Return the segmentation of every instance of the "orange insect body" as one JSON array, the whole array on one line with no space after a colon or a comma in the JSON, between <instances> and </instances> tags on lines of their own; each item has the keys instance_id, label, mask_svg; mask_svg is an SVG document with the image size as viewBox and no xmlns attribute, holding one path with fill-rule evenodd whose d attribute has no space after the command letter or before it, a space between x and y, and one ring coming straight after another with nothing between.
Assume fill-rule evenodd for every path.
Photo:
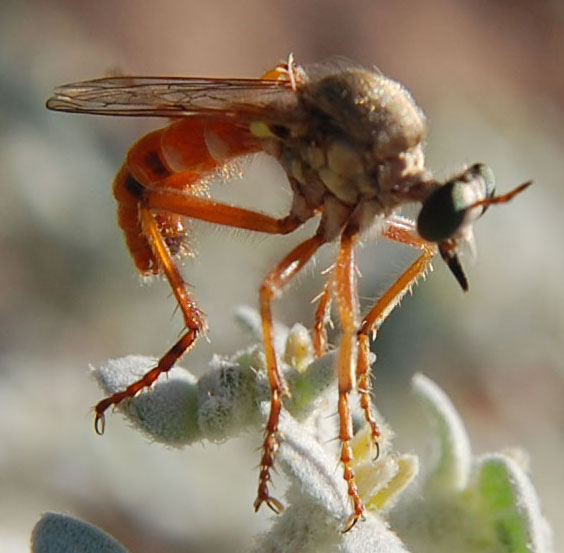
<instances>
[{"instance_id":1,"label":"orange insect body","mask_svg":"<svg viewBox=\"0 0 564 553\"><path fill-rule=\"evenodd\" d=\"M206 122L194 119L183 119L144 136L130 149L125 163L116 176L113 186L114 196L118 202L118 223L125 233L126 243L141 274L157 274L160 270L152 248L143 230L139 215L139 205L145 189L157 189L162 186L191 194L201 192L201 176L222 166L230 159L259 149L256 139L236 125L215 121ZM179 254L186 232L182 216L169 213L158 213L155 217L159 229L172 255ZM183 178L175 180L166 179L174 174L181 174ZM215 144L214 156L210 152L208 141Z\"/></svg>"},{"instance_id":2,"label":"orange insect body","mask_svg":"<svg viewBox=\"0 0 564 553\"><path fill-rule=\"evenodd\" d=\"M167 127L147 134L131 148L112 188L118 204L118 222L138 270L143 274L163 273L169 282L187 326L183 335L140 380L96 404L96 431L104 432L104 411L152 384L162 372L167 372L184 353L188 351L205 328L204 317L186 286L174 258L181 253L185 234L184 217L270 234L288 234L313 216L321 215L317 232L292 250L266 277L260 289L260 307L271 401L261 459L256 510L264 502L277 513L284 507L269 494L270 473L278 446L278 422L286 389L274 348L271 302L325 242L340 241L335 267L327 277L312 329L316 356L327 351L326 324L332 300L335 296L342 329L337 366L340 457L353 511L344 529L349 530L365 514L352 467L352 422L348 397L355 388L376 446L379 433L370 404L370 337L427 268L437 249L464 290L469 287L457 254L460 243L472 240L472 224L492 204L505 203L531 183L524 184L503 196L495 196L493 173L483 164L475 164L443 184L435 180L426 168L421 144L425 127L424 116L404 87L377 73L343 65L295 66L291 57L258 79L212 79L148 77L116 77L61 86L47 104L50 109L79 113L131 116L162 116L174 119ZM289 214L279 219L251 210L216 202L201 193L208 174L225 169L232 158L262 150L275 157L286 171L294 198ZM364 231L377 224L384 237L419 249L419 256L361 320L359 310L355 249ZM423 204L416 224L393 214L398 207L415 201Z\"/></svg>"}]
</instances>

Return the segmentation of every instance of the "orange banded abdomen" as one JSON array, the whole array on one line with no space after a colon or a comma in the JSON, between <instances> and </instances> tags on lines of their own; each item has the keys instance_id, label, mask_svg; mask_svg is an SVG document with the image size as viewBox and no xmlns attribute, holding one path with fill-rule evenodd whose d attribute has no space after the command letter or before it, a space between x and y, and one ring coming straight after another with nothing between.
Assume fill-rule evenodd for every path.
<instances>
[{"instance_id":1,"label":"orange banded abdomen","mask_svg":"<svg viewBox=\"0 0 564 553\"><path fill-rule=\"evenodd\" d=\"M143 230L139 216L139 209L143 204L144 191L148 188L169 188L192 194L201 190L202 177L220 167L235 157L260 150L257 140L245 128L229 122L206 121L194 119L181 119L164 128L145 135L129 151L125 162L114 179L113 192L118 204L118 224L123 230L127 246L139 271L143 274L159 274L158 263ZM154 215L160 231L172 255L180 253L186 237L187 230L181 216L168 212L160 212Z\"/></svg>"}]
</instances>

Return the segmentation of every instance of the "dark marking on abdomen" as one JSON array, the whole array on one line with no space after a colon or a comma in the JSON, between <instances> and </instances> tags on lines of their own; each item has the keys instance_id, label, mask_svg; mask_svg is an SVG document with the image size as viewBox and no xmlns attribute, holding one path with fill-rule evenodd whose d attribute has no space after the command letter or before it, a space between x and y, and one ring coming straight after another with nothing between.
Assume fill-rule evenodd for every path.
<instances>
[{"instance_id":1,"label":"dark marking on abdomen","mask_svg":"<svg viewBox=\"0 0 564 553\"><path fill-rule=\"evenodd\" d=\"M130 193L137 198L141 199L143 196L145 190L144 186L131 175L129 172L123 183L126 190Z\"/></svg>"},{"instance_id":2,"label":"dark marking on abdomen","mask_svg":"<svg viewBox=\"0 0 564 553\"><path fill-rule=\"evenodd\" d=\"M169 170L166 168L157 152L151 151L145 156L144 161L147 167L152 172L154 176L164 178L170 174Z\"/></svg>"}]
</instances>

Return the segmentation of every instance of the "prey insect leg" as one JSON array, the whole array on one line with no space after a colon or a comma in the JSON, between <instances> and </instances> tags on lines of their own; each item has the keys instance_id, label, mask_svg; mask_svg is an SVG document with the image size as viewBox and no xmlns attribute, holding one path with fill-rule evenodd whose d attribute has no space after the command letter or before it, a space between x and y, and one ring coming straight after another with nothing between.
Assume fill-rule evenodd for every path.
<instances>
[{"instance_id":1,"label":"prey insect leg","mask_svg":"<svg viewBox=\"0 0 564 553\"><path fill-rule=\"evenodd\" d=\"M276 514L283 510L283 505L269 494L270 471L274 462L274 457L279 445L277 434L283 394L287 393L278 365L274 348L273 325L271 302L310 259L324 242L322 234L316 234L311 238L301 243L289 253L265 279L260 289L260 309L262 322L265 352L271 396L270 412L266 428L260 467L259 481L257 497L253 505L257 511L264 501Z\"/></svg>"},{"instance_id":2,"label":"prey insect leg","mask_svg":"<svg viewBox=\"0 0 564 553\"><path fill-rule=\"evenodd\" d=\"M378 440L380 433L378 427L371 410L370 392L371 388L370 373L370 335L375 335L379 327L404 296L416 282L418 278L424 274L436 252L436 246L424 241L417 235L411 222L403 220L389 222L383 229L383 235L389 239L420 249L421 254L384 294L364 317L357 334L358 346L358 356L356 372L360 404L367 422L371 429L371 436L376 448L376 458L378 455Z\"/></svg>"}]
</instances>

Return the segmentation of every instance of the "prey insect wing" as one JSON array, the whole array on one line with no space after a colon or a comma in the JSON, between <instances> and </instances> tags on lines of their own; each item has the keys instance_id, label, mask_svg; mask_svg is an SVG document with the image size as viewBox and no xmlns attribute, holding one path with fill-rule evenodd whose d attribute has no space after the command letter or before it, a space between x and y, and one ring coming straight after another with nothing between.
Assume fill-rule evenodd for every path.
<instances>
[{"instance_id":1,"label":"prey insect wing","mask_svg":"<svg viewBox=\"0 0 564 553\"><path fill-rule=\"evenodd\" d=\"M273 106L287 105L296 102L289 80L200 78L180 77L110 77L64 85L56 89L54 95L47 101L47 107L52 110L65 112L115 116L134 116L235 118L241 120L253 120L259 117L263 120L276 111Z\"/></svg>"}]
</instances>

